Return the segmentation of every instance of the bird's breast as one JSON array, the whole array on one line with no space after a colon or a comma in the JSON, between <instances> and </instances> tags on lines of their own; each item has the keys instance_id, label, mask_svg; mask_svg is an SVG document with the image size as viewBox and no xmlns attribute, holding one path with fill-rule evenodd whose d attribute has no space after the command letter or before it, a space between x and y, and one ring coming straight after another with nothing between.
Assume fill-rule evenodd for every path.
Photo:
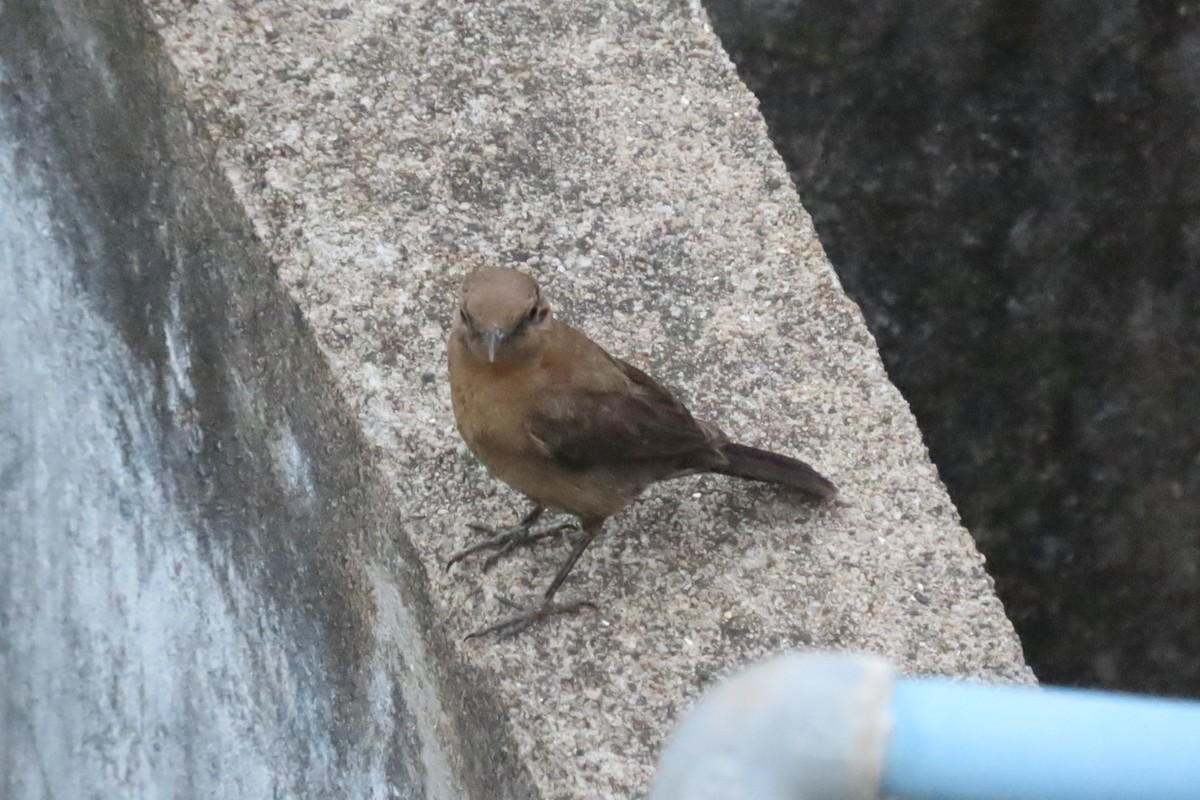
<instances>
[{"instance_id":1,"label":"bird's breast","mask_svg":"<svg viewBox=\"0 0 1200 800\"><path fill-rule=\"evenodd\" d=\"M494 461L526 452L534 444L529 434L527 420L531 402L527 386L521 376L511 371L488 369L493 365L472 365L452 356L450 363L450 371L452 402L457 426L461 435L472 451L488 466L493 466Z\"/></svg>"}]
</instances>

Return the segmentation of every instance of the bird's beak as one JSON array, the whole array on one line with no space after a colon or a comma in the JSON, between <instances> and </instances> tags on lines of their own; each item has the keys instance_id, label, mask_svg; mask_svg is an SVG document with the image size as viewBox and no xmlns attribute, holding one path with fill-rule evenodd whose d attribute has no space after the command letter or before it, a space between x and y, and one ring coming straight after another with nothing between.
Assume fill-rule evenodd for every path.
<instances>
[{"instance_id":1,"label":"bird's beak","mask_svg":"<svg viewBox=\"0 0 1200 800\"><path fill-rule=\"evenodd\" d=\"M488 360L489 363L494 363L497 345L504 339L505 333L499 329L493 328L485 332L483 337L485 342Z\"/></svg>"}]
</instances>

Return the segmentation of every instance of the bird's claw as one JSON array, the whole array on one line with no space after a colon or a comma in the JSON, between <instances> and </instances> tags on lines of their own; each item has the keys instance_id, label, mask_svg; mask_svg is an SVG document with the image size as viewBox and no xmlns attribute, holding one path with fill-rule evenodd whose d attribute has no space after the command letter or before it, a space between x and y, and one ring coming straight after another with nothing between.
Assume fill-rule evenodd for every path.
<instances>
[{"instance_id":1,"label":"bird's claw","mask_svg":"<svg viewBox=\"0 0 1200 800\"><path fill-rule=\"evenodd\" d=\"M598 611L597 604L587 600L562 603L553 602L548 600L531 607L522 607L510 600L501 597L499 602L511 608L520 609L517 613L496 623L466 635L464 641L480 638L495 633L499 639L513 638L540 621L556 616L577 614L586 609Z\"/></svg>"},{"instance_id":2,"label":"bird's claw","mask_svg":"<svg viewBox=\"0 0 1200 800\"><path fill-rule=\"evenodd\" d=\"M487 572L506 555L519 548L531 547L540 540L560 535L569 530L573 530L577 527L570 523L563 523L538 531L531 531L529 526L516 525L511 527L498 529L478 523L469 523L468 527L488 538L461 550L452 555L444 565L447 570L456 563L476 553L488 550L495 550L484 561L482 571Z\"/></svg>"}]
</instances>

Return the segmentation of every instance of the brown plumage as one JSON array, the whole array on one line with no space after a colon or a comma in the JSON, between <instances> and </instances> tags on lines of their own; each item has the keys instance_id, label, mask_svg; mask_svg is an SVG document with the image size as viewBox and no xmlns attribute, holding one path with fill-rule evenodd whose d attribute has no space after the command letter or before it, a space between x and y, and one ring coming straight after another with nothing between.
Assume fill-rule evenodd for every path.
<instances>
[{"instance_id":1,"label":"brown plumage","mask_svg":"<svg viewBox=\"0 0 1200 800\"><path fill-rule=\"evenodd\" d=\"M544 603L479 632L515 633L551 614L577 611L590 603L555 604L552 599L584 550L598 534L605 519L631 503L651 483L692 474L711 472L788 486L823 500L835 497L836 487L806 464L786 456L730 442L717 426L695 419L683 404L641 370L608 354L579 331L552 317L535 279L513 269L487 269L473 273L464 280L461 305L447 346L454 413L459 431L470 448L493 474L534 501L535 509L515 527L497 530L473 525L490 537L452 556L446 567L485 548L497 551L485 562L485 569L506 553L563 531L563 526L535 533L530 528L547 507L578 516L584 533L544 594Z\"/></svg>"}]
</instances>

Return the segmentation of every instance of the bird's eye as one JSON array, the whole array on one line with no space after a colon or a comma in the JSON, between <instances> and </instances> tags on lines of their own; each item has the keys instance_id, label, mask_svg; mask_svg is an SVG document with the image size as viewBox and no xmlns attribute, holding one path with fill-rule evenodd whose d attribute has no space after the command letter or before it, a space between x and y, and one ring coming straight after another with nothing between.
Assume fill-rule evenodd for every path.
<instances>
[{"instance_id":1,"label":"bird's eye","mask_svg":"<svg viewBox=\"0 0 1200 800\"><path fill-rule=\"evenodd\" d=\"M464 325L471 326L472 322L470 315L463 309L460 308L459 312L459 316L461 321Z\"/></svg>"},{"instance_id":2,"label":"bird's eye","mask_svg":"<svg viewBox=\"0 0 1200 800\"><path fill-rule=\"evenodd\" d=\"M536 304L530 310L527 315L528 319L531 321L537 321L539 308Z\"/></svg>"}]
</instances>

